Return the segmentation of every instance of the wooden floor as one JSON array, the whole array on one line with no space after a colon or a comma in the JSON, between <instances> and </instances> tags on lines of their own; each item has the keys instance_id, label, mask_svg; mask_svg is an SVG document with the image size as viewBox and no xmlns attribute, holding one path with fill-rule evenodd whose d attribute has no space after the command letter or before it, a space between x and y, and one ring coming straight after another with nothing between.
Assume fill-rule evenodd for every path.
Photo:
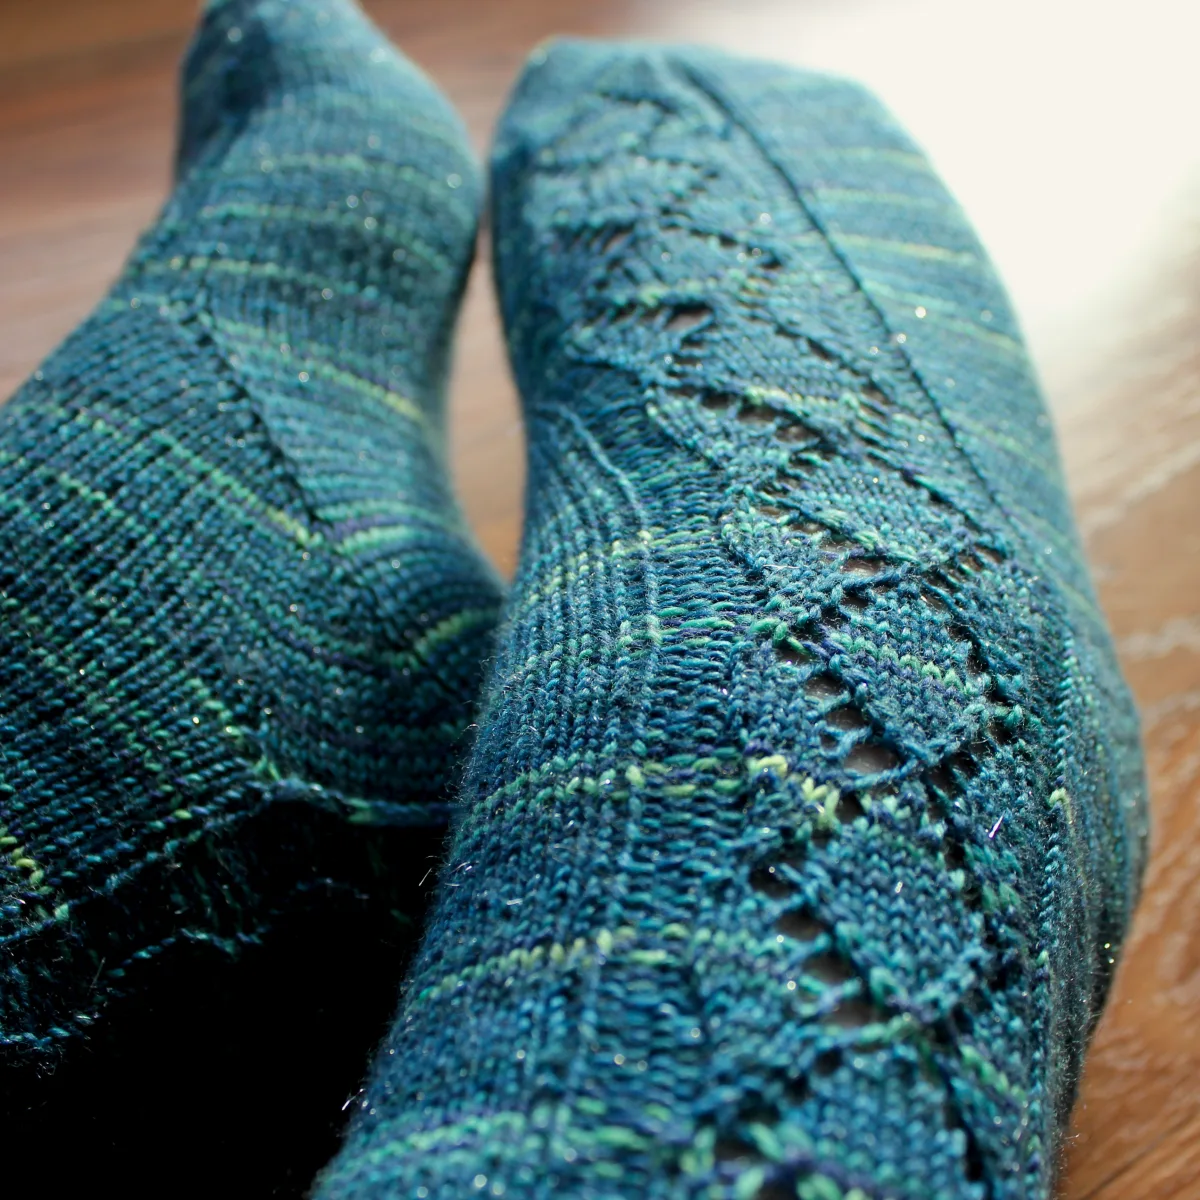
<instances>
[{"instance_id":1,"label":"wooden floor","mask_svg":"<svg viewBox=\"0 0 1200 1200\"><path fill-rule=\"evenodd\" d=\"M914 130L972 213L1012 289L1049 391L1092 563L1144 720L1156 820L1155 852L1137 924L1090 1058L1062 1182L1066 1200L1195 1200L1200 1194L1200 521L1200 213L1194 116L1200 109L1200 75L1187 58L1198 30L1186 0L1140 0L1131 17L1100 0L1013 0L1004 6L963 5L954 0L380 0L367 6L458 103L481 150L521 58L539 40L555 32L670 36L757 51L854 73L876 87ZM173 132L175 67L193 15L191 0L0 0L0 399L97 301L164 194ZM459 347L452 411L455 466L466 507L488 552L508 572L516 559L523 468L519 416L500 342L484 255L471 286Z\"/></svg>"}]
</instances>

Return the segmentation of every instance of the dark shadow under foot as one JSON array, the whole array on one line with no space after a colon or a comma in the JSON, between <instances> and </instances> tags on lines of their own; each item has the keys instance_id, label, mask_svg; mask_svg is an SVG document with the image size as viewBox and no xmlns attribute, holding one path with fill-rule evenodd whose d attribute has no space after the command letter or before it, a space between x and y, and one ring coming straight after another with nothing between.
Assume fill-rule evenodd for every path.
<instances>
[{"instance_id":1,"label":"dark shadow under foot","mask_svg":"<svg viewBox=\"0 0 1200 1200\"><path fill-rule=\"evenodd\" d=\"M86 1045L72 1044L52 1076L12 1061L0 1067L0 1125L6 1163L23 1162L44 1195L116 1193L124 1197L257 1196L300 1197L334 1151L372 1050L385 1031L419 920L422 898L421 881L440 854L440 831L388 830L368 836L320 813L302 840L321 847L314 869L327 878L363 878L367 854L388 865L386 885L355 894L316 888L308 910L292 911L274 930L267 949L251 946L235 959L213 948L176 956L179 961L155 963L155 983L113 1010L113 1016ZM259 845L287 846L295 837L294 814L286 810L264 813L254 834Z\"/></svg>"}]
</instances>

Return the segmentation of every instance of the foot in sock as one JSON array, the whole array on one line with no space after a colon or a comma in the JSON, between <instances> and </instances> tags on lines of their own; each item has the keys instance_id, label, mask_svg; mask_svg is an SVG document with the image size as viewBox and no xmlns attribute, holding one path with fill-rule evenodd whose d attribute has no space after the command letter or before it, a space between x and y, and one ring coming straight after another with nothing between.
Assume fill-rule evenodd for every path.
<instances>
[{"instance_id":1,"label":"foot in sock","mask_svg":"<svg viewBox=\"0 0 1200 1200\"><path fill-rule=\"evenodd\" d=\"M473 247L481 187L459 120L432 87L347 0L230 0L209 5L185 66L178 186L106 300L0 412L0 1039L9 1108L37 1107L33 1083L85 1042L91 1058L114 1036L121 1064L97 1085L107 1098L142 1051L181 1075L179 1055L219 1045L207 1011L189 1028L178 972L194 967L205 980L248 945L269 957L276 925L293 928L287 991L264 975L283 1011L262 1013L269 1043L302 1030L305 1080L324 1071L317 1012L373 991L394 1004L396 946L354 965L344 949L395 941L427 861L409 862L420 828L445 824L447 786L462 747L500 597L452 499L444 456L442 398L451 328ZM333 1117L383 1028L382 1011L346 1031L351 1076L337 1086ZM152 1009L168 1045L134 1045ZM299 913L323 922L324 943Z\"/></svg>"},{"instance_id":2,"label":"foot in sock","mask_svg":"<svg viewBox=\"0 0 1200 1200\"><path fill-rule=\"evenodd\" d=\"M923 158L870 97L842 82L703 52L566 44L536 54L502 123L493 171L498 281L530 436L529 516L523 555L467 781L463 814L418 963L343 1150L322 1179L322 1199L397 1196L997 1199L1047 1196L1086 1041L1104 997L1144 860L1145 816L1136 724L1079 551L1047 418L1009 307L975 238Z\"/></svg>"}]
</instances>

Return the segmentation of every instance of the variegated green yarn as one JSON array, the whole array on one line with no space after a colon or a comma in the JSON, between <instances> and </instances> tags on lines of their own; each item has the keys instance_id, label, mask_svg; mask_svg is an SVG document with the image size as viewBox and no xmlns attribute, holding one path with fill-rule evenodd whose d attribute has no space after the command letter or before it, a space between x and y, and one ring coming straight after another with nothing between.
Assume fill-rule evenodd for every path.
<instances>
[{"instance_id":1,"label":"variegated green yarn","mask_svg":"<svg viewBox=\"0 0 1200 1200\"><path fill-rule=\"evenodd\" d=\"M127 1006L163 1005L181 963L200 961L206 978L248 949L270 956L275 925L342 911L347 944L356 925L394 927L428 862L408 860L417 828L443 825L499 601L499 584L479 555L452 498L446 469L442 405L451 330L474 242L482 186L457 115L348 0L230 0L210 6L185 64L177 187L106 300L0 411L0 1045L7 1111L26 1112L53 1065L96 1053ZM312 987L299 982L278 1028L303 1027L306 1005L328 1001L326 946L310 944ZM400 968L396 947L377 942L374 957L354 969L341 991ZM180 1043L197 1044L208 1016L175 1014ZM345 1031L361 1063L378 1033L368 1020ZM123 1087L129 1044L114 1048L110 1087ZM309 1048L308 1073L320 1074L324 1047Z\"/></svg>"},{"instance_id":2,"label":"variegated green yarn","mask_svg":"<svg viewBox=\"0 0 1200 1200\"><path fill-rule=\"evenodd\" d=\"M464 793L464 810L421 954L342 1151L323 1177L320 1200L489 1196L584 1200L1000 1200L1047 1197L1087 1038L1100 1009L1143 868L1146 816L1136 721L1083 565L1044 408L1008 304L973 234L919 152L867 94L840 81L698 51L561 43L536 54L502 123L494 163L497 276L531 441L524 551Z\"/></svg>"}]
</instances>

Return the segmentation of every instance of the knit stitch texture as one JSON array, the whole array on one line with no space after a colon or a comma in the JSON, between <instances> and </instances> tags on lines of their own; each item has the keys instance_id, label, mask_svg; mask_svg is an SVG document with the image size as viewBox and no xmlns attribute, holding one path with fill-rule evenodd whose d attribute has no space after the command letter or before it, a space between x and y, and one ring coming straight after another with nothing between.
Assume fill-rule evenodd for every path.
<instances>
[{"instance_id":1,"label":"knit stitch texture","mask_svg":"<svg viewBox=\"0 0 1200 1200\"><path fill-rule=\"evenodd\" d=\"M1138 731L1072 526L1050 425L1009 305L974 235L920 153L870 96L848 83L700 51L561 43L535 54L503 121L494 160L497 274L531 441L527 536L464 796L464 810L426 940L343 1151L323 1177L321 1200L486 1196L764 1200L988 1200L1048 1196L1086 1041L1100 1010L1143 867L1146 821Z\"/></svg>"},{"instance_id":2,"label":"knit stitch texture","mask_svg":"<svg viewBox=\"0 0 1200 1200\"><path fill-rule=\"evenodd\" d=\"M269 941L275 919L303 908L387 912L428 863L407 864L408 828L445 824L447 788L462 750L500 597L452 498L445 461L442 403L451 328L473 247L482 187L459 120L431 85L345 0L231 0L210 5L186 63L177 187L106 300L0 412L0 1062L51 1066L81 1037L100 1038L110 1009L126 998L152 993L177 959L193 954L219 961ZM364 1062L375 1032L358 1033Z\"/></svg>"}]
</instances>

